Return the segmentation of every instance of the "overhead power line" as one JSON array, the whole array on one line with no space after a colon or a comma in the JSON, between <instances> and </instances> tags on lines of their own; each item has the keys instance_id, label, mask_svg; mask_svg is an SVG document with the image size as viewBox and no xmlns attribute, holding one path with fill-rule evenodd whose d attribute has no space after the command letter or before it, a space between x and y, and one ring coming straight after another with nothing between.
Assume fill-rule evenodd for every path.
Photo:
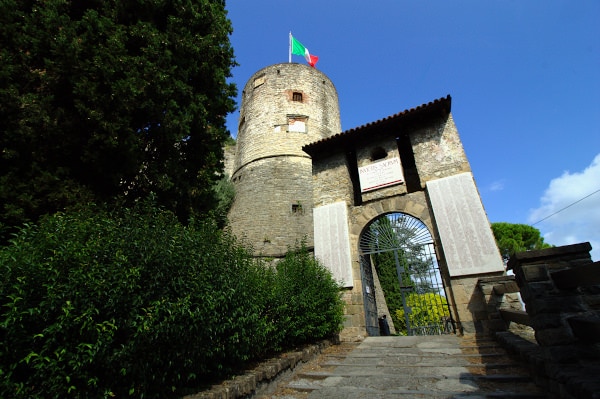
<instances>
[{"instance_id":1,"label":"overhead power line","mask_svg":"<svg viewBox=\"0 0 600 399\"><path fill-rule=\"evenodd\" d=\"M600 192L600 189L597 190L574 202L551 214L540 220L532 224L532 226L533 226L557 214L578 203L595 194L599 192Z\"/></svg>"}]
</instances>

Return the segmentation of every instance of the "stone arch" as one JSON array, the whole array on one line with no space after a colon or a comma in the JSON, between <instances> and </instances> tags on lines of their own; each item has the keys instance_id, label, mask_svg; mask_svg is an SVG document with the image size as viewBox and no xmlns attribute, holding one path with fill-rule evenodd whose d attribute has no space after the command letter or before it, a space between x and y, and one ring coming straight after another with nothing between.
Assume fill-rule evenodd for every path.
<instances>
[{"instance_id":1,"label":"stone arch","mask_svg":"<svg viewBox=\"0 0 600 399\"><path fill-rule=\"evenodd\" d=\"M365 326L368 335L379 335L379 323L381 316L386 315L393 332L393 320L397 318L395 312L400 309L405 316L399 321L403 326L400 333L411 335L428 335L454 332L454 324L450 309L446 287L439 265L432 230L422 220L405 212L387 211L369 221L362 230L357 243L361 278L362 283ZM383 286L378 276L377 267L387 264L388 273L386 278L388 290L390 286L389 267L396 271L396 287L400 288L401 303L397 297L393 302L394 308L389 309ZM378 264L385 259L385 263Z\"/></svg>"}]
</instances>

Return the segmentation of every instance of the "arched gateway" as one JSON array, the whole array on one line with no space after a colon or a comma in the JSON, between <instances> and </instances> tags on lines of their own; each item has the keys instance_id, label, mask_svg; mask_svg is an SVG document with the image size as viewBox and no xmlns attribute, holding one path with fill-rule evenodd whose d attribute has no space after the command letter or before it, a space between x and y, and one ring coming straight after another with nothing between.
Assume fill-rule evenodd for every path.
<instances>
[{"instance_id":1,"label":"arched gateway","mask_svg":"<svg viewBox=\"0 0 600 399\"><path fill-rule=\"evenodd\" d=\"M404 213L395 212L379 216L371 221L360 234L359 247L360 265L363 287L366 329L369 335L379 335L379 316L390 314L400 329L399 333L406 335L429 335L453 332L454 328L446 291L437 260L433 238L426 225L416 218ZM382 291L378 302L376 293Z\"/></svg>"}]
</instances>

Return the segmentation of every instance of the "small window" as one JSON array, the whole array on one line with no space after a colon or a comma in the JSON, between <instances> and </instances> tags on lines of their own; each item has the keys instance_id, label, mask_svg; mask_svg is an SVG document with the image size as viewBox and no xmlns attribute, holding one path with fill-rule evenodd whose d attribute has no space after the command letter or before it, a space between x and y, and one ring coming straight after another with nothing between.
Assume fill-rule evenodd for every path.
<instances>
[{"instance_id":1,"label":"small window","mask_svg":"<svg viewBox=\"0 0 600 399\"><path fill-rule=\"evenodd\" d=\"M298 102L302 102L303 100L303 98L302 93L298 92L293 92L292 99L293 101Z\"/></svg>"},{"instance_id":2,"label":"small window","mask_svg":"<svg viewBox=\"0 0 600 399\"><path fill-rule=\"evenodd\" d=\"M256 88L260 86L265 83L265 75L262 75L254 79L254 88Z\"/></svg>"},{"instance_id":3,"label":"small window","mask_svg":"<svg viewBox=\"0 0 600 399\"><path fill-rule=\"evenodd\" d=\"M387 153L382 147L376 147L371 153L371 161L373 161L386 158L388 154Z\"/></svg>"},{"instance_id":4,"label":"small window","mask_svg":"<svg viewBox=\"0 0 600 399\"><path fill-rule=\"evenodd\" d=\"M296 204L292 204L292 214L300 215L303 214L303 209L302 204L298 203Z\"/></svg>"}]
</instances>

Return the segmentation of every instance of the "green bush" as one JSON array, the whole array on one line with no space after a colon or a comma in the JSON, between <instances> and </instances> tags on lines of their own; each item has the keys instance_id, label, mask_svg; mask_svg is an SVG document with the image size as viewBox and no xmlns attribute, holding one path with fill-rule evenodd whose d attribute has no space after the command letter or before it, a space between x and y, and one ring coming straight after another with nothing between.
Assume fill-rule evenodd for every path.
<instances>
[{"instance_id":1,"label":"green bush","mask_svg":"<svg viewBox=\"0 0 600 399\"><path fill-rule=\"evenodd\" d=\"M0 398L103 398L108 397L169 398L200 390L203 385L227 376L249 361L262 357L273 351L324 337L339 330L342 311L338 287L326 270L303 249L292 253L274 269L254 260L233 238L210 223L193 222L187 227L180 224L173 214L148 205L109 213L96 208L80 213L57 214L46 218L37 226L26 226L0 253Z\"/></svg>"},{"instance_id":2,"label":"green bush","mask_svg":"<svg viewBox=\"0 0 600 399\"><path fill-rule=\"evenodd\" d=\"M38 227L28 226L0 254L1 279L0 316L0 393L2 397L108 397L112 396L157 397L178 396L186 386L197 386L207 379L228 374L246 360L260 356L266 352L265 340L273 328L263 311L270 294L263 286L273 273L253 261L249 254L230 237L209 224L198 224L186 227L179 224L173 214L147 207L115 215L97 210L82 215L60 214L47 218Z\"/></svg>"},{"instance_id":3,"label":"green bush","mask_svg":"<svg viewBox=\"0 0 600 399\"><path fill-rule=\"evenodd\" d=\"M333 278L330 272L315 259L302 244L299 248L289 251L284 260L278 263L276 267L277 273L275 280L275 300L278 305L276 312L280 315L276 323L279 332L282 336L282 343L285 348L305 343L315 339L320 339L329 337L340 331L343 315L343 303L340 296L340 286Z\"/></svg>"}]
</instances>

